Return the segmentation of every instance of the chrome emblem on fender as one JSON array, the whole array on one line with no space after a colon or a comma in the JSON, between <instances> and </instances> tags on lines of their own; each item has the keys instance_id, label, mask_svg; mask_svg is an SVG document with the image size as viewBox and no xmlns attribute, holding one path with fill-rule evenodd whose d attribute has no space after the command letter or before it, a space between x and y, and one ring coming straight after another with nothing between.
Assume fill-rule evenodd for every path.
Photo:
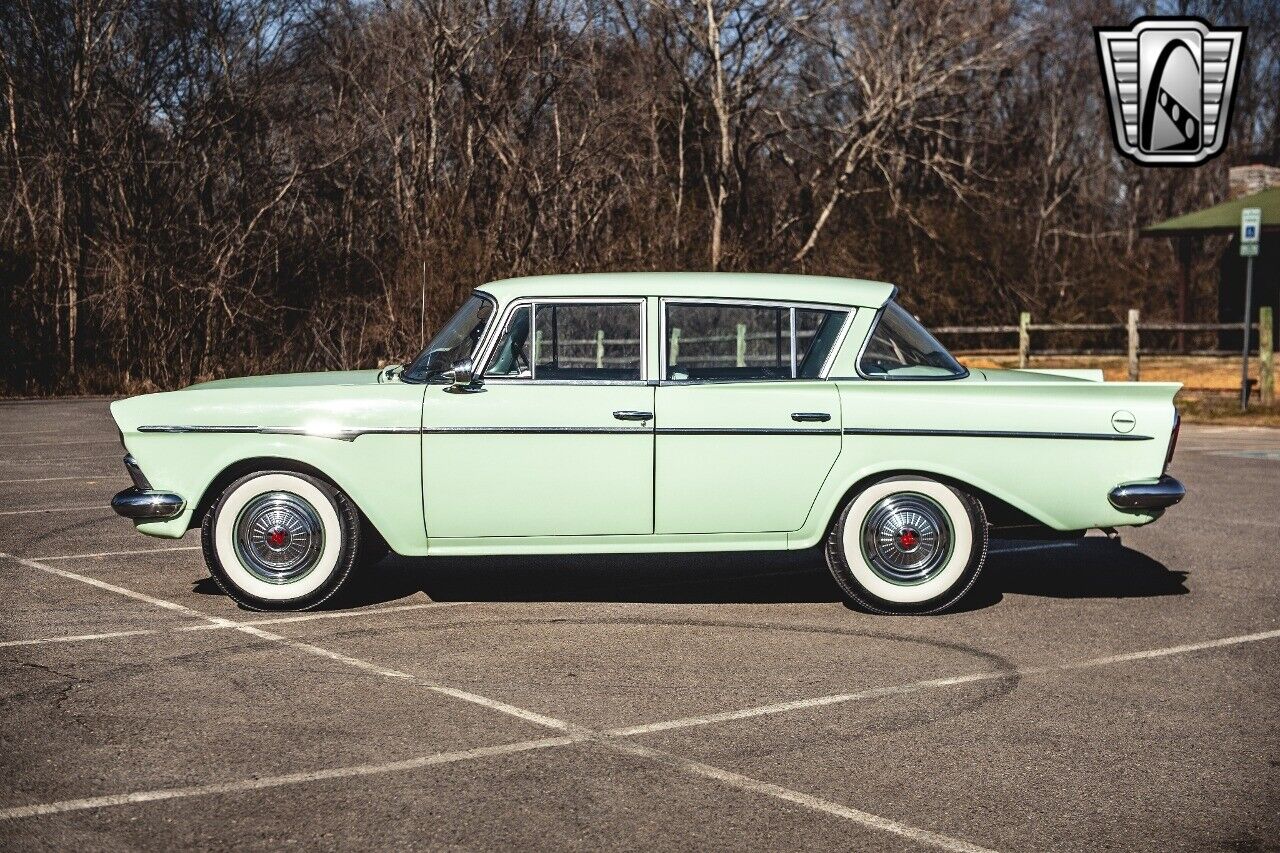
<instances>
[{"instance_id":1,"label":"chrome emblem on fender","mask_svg":"<svg viewBox=\"0 0 1280 853\"><path fill-rule=\"evenodd\" d=\"M1199 18L1141 18L1128 27L1095 27L1098 56L1107 92L1115 144L1121 153L1142 164L1157 166L1196 166L1221 153L1226 141L1232 103L1246 27L1213 28Z\"/></svg>"}]
</instances>

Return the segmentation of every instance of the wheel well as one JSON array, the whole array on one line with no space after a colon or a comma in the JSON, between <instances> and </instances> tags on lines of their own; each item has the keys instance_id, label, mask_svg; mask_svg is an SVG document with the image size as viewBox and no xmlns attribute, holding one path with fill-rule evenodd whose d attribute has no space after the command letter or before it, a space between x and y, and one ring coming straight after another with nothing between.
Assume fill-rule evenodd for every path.
<instances>
[{"instance_id":1,"label":"wheel well","mask_svg":"<svg viewBox=\"0 0 1280 853\"><path fill-rule=\"evenodd\" d=\"M984 490L956 478L927 471L902 469L876 472L859 480L848 489L837 504L828 524L828 534L847 503L870 484L888 478L902 476L913 476L938 481L971 495L981 503L989 524L992 528L1015 528L1028 529L1043 528L1048 533L1053 531L1031 516L1000 498Z\"/></svg>"},{"instance_id":2,"label":"wheel well","mask_svg":"<svg viewBox=\"0 0 1280 853\"><path fill-rule=\"evenodd\" d=\"M340 490L340 486L331 478L315 467L293 459L276 457L256 457L238 461L223 469L212 481L196 504L188 529L198 528L214 502L231 483L243 476L258 471L278 470L306 474L323 481Z\"/></svg>"}]
</instances>

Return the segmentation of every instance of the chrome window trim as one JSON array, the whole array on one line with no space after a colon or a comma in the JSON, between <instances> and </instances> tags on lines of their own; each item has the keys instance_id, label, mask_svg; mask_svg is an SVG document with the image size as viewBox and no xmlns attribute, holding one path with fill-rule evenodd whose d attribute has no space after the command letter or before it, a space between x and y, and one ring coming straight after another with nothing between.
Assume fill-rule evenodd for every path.
<instances>
[{"instance_id":1,"label":"chrome window trim","mask_svg":"<svg viewBox=\"0 0 1280 853\"><path fill-rule=\"evenodd\" d=\"M888 375L874 376L863 373L861 366L861 362L869 343L875 332L887 307L892 304L897 293L896 288L893 294L877 311L871 322L864 340L858 352L854 365L858 378L869 381L897 381L901 382L928 381L952 381L966 378L972 374L965 365L959 364L964 373L945 376L903 376L893 377ZM933 333L925 328L931 337Z\"/></svg>"},{"instance_id":2,"label":"chrome window trim","mask_svg":"<svg viewBox=\"0 0 1280 853\"><path fill-rule=\"evenodd\" d=\"M819 379L828 379L836 358L845 345L847 337L851 330L855 317L861 309L855 308L850 308L840 331L832 348L819 371Z\"/></svg>"},{"instance_id":3,"label":"chrome window trim","mask_svg":"<svg viewBox=\"0 0 1280 853\"><path fill-rule=\"evenodd\" d=\"M491 303L493 310L477 345L472 354L473 364L475 355L486 342L487 338L491 337L493 333L493 320L497 316L498 300L490 294L477 288L472 290L471 296L477 296ZM401 372L402 380L409 384L419 384L423 385L442 384L442 380L438 379L432 380L428 379L403 379L404 373L413 367L417 360L416 356L413 361L406 364Z\"/></svg>"},{"instance_id":4,"label":"chrome window trim","mask_svg":"<svg viewBox=\"0 0 1280 853\"><path fill-rule=\"evenodd\" d=\"M816 379L800 381L817 381L826 380L851 324L858 310L857 306L795 300L763 300L722 298L680 297L659 297L659 351L660 357L658 382L659 386L759 382L796 381L798 372L795 314L796 310L811 310L841 312L845 315L841 330ZM791 379L770 379L722 378L674 380L667 378L668 364L667 306L672 305L728 305L740 307L789 308L791 343Z\"/></svg>"},{"instance_id":5,"label":"chrome window trim","mask_svg":"<svg viewBox=\"0 0 1280 853\"><path fill-rule=\"evenodd\" d=\"M788 309L789 325L789 337L790 377L793 381L797 378L798 370L798 348L796 336L797 329L796 314L797 309L793 306Z\"/></svg>"},{"instance_id":6,"label":"chrome window trim","mask_svg":"<svg viewBox=\"0 0 1280 853\"><path fill-rule=\"evenodd\" d=\"M520 308L527 306L531 307L530 328L531 339L536 332L537 304L565 304L595 305L604 304L632 304L638 307L640 314L640 378L636 380L574 380L536 379L536 355L531 351L531 376L527 378L507 376L489 376L482 372L479 376L483 383L558 385L648 385L647 367L648 339L647 296L620 296L602 297L580 296L542 297L528 296L513 299L503 311L501 320L483 342L482 358L475 361L484 372L512 315Z\"/></svg>"}]
</instances>

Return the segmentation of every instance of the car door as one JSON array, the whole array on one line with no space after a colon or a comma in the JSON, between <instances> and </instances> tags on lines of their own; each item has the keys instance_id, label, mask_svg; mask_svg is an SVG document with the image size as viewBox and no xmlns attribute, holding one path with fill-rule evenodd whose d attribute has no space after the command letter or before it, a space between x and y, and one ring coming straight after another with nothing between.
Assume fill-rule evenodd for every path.
<instances>
[{"instance_id":1,"label":"car door","mask_svg":"<svg viewBox=\"0 0 1280 853\"><path fill-rule=\"evenodd\" d=\"M793 531L801 527L824 480L841 450L841 423L838 391L822 376L852 310L843 308L703 300L693 301L662 300L662 380L656 394L657 434L655 440L655 533L752 533Z\"/></svg>"},{"instance_id":2,"label":"car door","mask_svg":"<svg viewBox=\"0 0 1280 853\"><path fill-rule=\"evenodd\" d=\"M482 383L477 391L458 393L434 386L428 389L423 414L424 511L428 538L566 536L652 533L653 525L654 388L645 382L644 299L546 299L515 302L506 310L500 334L483 358Z\"/></svg>"}]
</instances>

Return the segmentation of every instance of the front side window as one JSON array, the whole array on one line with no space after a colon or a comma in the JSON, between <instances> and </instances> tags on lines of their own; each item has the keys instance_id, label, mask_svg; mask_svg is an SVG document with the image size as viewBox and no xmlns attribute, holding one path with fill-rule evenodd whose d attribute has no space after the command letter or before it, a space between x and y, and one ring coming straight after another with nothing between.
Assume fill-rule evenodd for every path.
<instances>
[{"instance_id":1,"label":"front side window","mask_svg":"<svg viewBox=\"0 0 1280 853\"><path fill-rule=\"evenodd\" d=\"M860 373L869 378L953 378L967 375L967 370L957 362L937 340L913 317L896 303L890 302L885 307L869 339L858 365Z\"/></svg>"},{"instance_id":2,"label":"front side window","mask_svg":"<svg viewBox=\"0 0 1280 853\"><path fill-rule=\"evenodd\" d=\"M523 378L547 381L638 381L641 377L642 307L640 303L581 303L540 302L519 307L512 312L485 371L485 376L503 378Z\"/></svg>"},{"instance_id":3,"label":"front side window","mask_svg":"<svg viewBox=\"0 0 1280 853\"><path fill-rule=\"evenodd\" d=\"M410 382L423 382L437 380L456 363L473 356L477 345L493 312L494 304L491 298L477 294L468 299L437 333L423 351L402 374L402 380Z\"/></svg>"},{"instance_id":4,"label":"front side window","mask_svg":"<svg viewBox=\"0 0 1280 853\"><path fill-rule=\"evenodd\" d=\"M721 380L770 380L820 377L823 365L835 344L846 315L845 311L726 303L706 304L672 304L666 305L666 379L676 381Z\"/></svg>"}]
</instances>

